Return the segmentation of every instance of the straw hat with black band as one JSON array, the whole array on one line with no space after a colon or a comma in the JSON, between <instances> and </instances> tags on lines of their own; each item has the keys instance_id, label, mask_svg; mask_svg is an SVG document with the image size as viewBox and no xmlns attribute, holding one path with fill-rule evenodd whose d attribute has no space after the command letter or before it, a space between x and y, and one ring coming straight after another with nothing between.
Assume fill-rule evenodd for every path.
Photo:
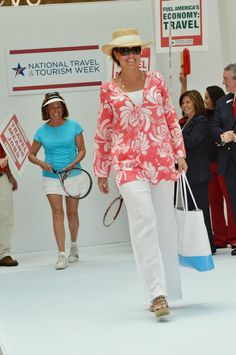
<instances>
[{"instance_id":1,"label":"straw hat with black band","mask_svg":"<svg viewBox=\"0 0 236 355\"><path fill-rule=\"evenodd\" d=\"M102 51L109 56L112 56L112 50L115 48L126 47L130 47L141 46L142 49L148 47L151 43L151 41L143 42L140 37L139 31L133 28L125 28L123 29L119 29L113 32L112 37L112 41L109 43L103 45L102 47Z\"/></svg>"}]
</instances>

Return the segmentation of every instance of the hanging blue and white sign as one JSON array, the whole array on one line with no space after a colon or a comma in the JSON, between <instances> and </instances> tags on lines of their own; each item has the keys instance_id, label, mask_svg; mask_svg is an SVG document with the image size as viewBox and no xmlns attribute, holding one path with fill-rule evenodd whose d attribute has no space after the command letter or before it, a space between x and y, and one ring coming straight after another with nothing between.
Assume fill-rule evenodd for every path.
<instances>
[{"instance_id":1,"label":"hanging blue and white sign","mask_svg":"<svg viewBox=\"0 0 236 355\"><path fill-rule=\"evenodd\" d=\"M44 48L18 49L11 49L7 51L6 58L9 87L9 94L12 95L40 93L52 90L68 91L89 90L94 90L102 84L104 73L103 74L104 60L98 45L88 45L86 46L74 46L66 47Z\"/></svg>"}]
</instances>

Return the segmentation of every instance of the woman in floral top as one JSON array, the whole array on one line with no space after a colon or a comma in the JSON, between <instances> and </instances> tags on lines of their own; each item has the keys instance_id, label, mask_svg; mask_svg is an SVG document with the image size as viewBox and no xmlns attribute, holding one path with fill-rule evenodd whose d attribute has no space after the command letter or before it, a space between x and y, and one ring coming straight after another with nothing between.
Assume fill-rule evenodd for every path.
<instances>
[{"instance_id":1,"label":"woman in floral top","mask_svg":"<svg viewBox=\"0 0 236 355\"><path fill-rule=\"evenodd\" d=\"M111 57L121 68L119 75L113 80L101 86L100 98L101 102L95 139L94 171L98 179L99 190L104 193L109 193L108 179L111 167L114 171L117 185L124 199L127 209L132 245L135 252L136 261L140 266L150 294L151 304L150 310L158 316L169 314L167 295L170 299L175 300L181 297L181 289L179 273L177 247L177 233L173 202L174 198L174 182L179 178L179 172L188 170L185 160L185 150L182 135L175 110L172 104L162 75L158 72L150 73L144 73L139 68L142 48L147 47L151 42L142 42L138 30L129 28L114 31L112 42L102 47L103 52ZM178 170L174 167L178 163Z\"/></svg>"}]
</instances>

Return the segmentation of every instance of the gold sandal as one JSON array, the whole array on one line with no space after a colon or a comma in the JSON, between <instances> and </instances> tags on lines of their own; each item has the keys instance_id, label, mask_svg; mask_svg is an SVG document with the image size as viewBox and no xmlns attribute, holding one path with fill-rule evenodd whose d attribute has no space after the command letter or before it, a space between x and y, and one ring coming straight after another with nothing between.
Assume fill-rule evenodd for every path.
<instances>
[{"instance_id":1,"label":"gold sandal","mask_svg":"<svg viewBox=\"0 0 236 355\"><path fill-rule=\"evenodd\" d=\"M165 297L166 296L161 295L157 297L152 301L152 302L149 309L150 311L155 313L156 317L159 317L168 315L170 313L168 303Z\"/></svg>"}]
</instances>

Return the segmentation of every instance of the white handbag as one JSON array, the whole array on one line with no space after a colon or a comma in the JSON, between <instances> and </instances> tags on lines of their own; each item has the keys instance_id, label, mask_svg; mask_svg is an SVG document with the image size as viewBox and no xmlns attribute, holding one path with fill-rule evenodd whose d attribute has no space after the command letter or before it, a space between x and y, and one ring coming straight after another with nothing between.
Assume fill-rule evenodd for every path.
<instances>
[{"instance_id":1,"label":"white handbag","mask_svg":"<svg viewBox=\"0 0 236 355\"><path fill-rule=\"evenodd\" d=\"M198 209L196 202L190 187L185 173L183 171L177 184L175 203L175 209L178 232L178 252L180 265L192 268L198 271L208 271L214 269L214 264L212 255L207 231L202 210ZM188 211L187 188L195 206L195 210Z\"/></svg>"}]
</instances>

